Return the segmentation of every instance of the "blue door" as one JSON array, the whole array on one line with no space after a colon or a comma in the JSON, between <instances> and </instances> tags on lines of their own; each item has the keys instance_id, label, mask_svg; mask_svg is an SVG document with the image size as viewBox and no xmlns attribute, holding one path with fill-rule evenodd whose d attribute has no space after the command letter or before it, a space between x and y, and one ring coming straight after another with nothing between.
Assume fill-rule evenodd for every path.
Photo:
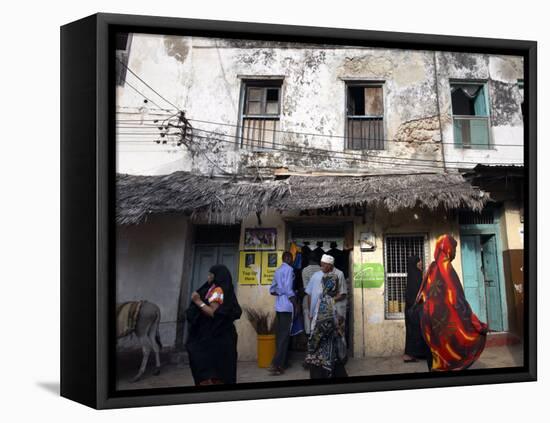
<instances>
[{"instance_id":1,"label":"blue door","mask_svg":"<svg viewBox=\"0 0 550 423\"><path fill-rule=\"evenodd\" d=\"M502 310L497 255L496 241L494 235L481 235L481 246L482 266L484 281L488 320L489 329L493 331L503 331L503 325Z\"/></svg>"},{"instance_id":2,"label":"blue door","mask_svg":"<svg viewBox=\"0 0 550 423\"><path fill-rule=\"evenodd\" d=\"M487 323L490 331L504 331L504 325L497 252L496 236L489 235L461 235L461 252L465 296L475 314L483 321Z\"/></svg>"},{"instance_id":3,"label":"blue door","mask_svg":"<svg viewBox=\"0 0 550 423\"><path fill-rule=\"evenodd\" d=\"M480 235L461 235L461 252L464 290L466 298L471 307L474 312L483 322L487 322L487 311L485 291L484 280L482 269Z\"/></svg>"}]
</instances>

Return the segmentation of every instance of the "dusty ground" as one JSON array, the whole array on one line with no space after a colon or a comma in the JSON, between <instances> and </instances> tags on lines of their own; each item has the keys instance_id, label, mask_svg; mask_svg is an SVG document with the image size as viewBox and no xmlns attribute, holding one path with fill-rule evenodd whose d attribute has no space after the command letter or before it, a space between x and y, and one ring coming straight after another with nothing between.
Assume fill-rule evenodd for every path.
<instances>
[{"instance_id":1,"label":"dusty ground","mask_svg":"<svg viewBox=\"0 0 550 423\"><path fill-rule=\"evenodd\" d=\"M152 360L143 379L135 383L129 382L139 366L140 356L132 356L127 359L125 365L119 366L119 376L118 390L190 386L194 385L190 370L187 363L183 364L163 364L160 376L152 376ZM425 361L421 361L414 363L404 363L399 355L390 357L371 357L364 359L350 359L345 367L350 376L360 376L426 372L427 368ZM249 382L259 382L281 380L309 379L309 372L302 367L300 355L295 353L291 358L291 366L282 376L272 376L268 374L267 370L258 368L256 362L238 362L238 383ZM509 367L515 367L523 365L523 345L512 345L486 348L480 358L470 369ZM165 357L163 363L167 361Z\"/></svg>"}]
</instances>

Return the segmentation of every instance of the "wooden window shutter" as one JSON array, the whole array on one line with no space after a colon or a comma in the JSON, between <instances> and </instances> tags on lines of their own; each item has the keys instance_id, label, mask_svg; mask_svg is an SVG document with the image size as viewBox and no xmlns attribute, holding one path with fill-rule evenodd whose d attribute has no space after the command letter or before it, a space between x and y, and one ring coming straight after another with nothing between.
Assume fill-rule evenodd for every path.
<instances>
[{"instance_id":1,"label":"wooden window shutter","mask_svg":"<svg viewBox=\"0 0 550 423\"><path fill-rule=\"evenodd\" d=\"M364 93L365 97L365 115L370 116L383 116L383 106L382 87L365 87Z\"/></svg>"}]
</instances>

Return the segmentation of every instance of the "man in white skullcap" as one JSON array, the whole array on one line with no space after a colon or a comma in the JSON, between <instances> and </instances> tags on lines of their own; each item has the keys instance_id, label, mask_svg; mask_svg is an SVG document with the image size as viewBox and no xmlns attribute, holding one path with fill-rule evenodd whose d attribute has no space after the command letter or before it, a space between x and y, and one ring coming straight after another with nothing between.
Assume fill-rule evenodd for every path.
<instances>
[{"instance_id":1,"label":"man in white skullcap","mask_svg":"<svg viewBox=\"0 0 550 423\"><path fill-rule=\"evenodd\" d=\"M323 274L334 273L338 279L338 295L334 298L337 311L339 315L345 318L347 302L347 290L345 278L342 271L334 267L335 258L327 254L322 255L320 264L321 270L312 275L305 293L309 296L309 301L310 319L313 319L313 311L315 310L318 298L322 291L322 280Z\"/></svg>"},{"instance_id":2,"label":"man in white skullcap","mask_svg":"<svg viewBox=\"0 0 550 423\"><path fill-rule=\"evenodd\" d=\"M314 329L316 317L318 309L319 299L323 292L323 275L334 274L338 282L337 293L333 299L335 312L342 334L345 330L345 321L347 302L347 290L345 278L342 271L334 267L335 258L329 255L324 254L321 259L321 271L316 272L311 278L309 283L306 289L307 299L309 306L309 314L312 334ZM347 376L342 362L331 377L342 377ZM311 376L314 377L326 377L322 375Z\"/></svg>"}]
</instances>

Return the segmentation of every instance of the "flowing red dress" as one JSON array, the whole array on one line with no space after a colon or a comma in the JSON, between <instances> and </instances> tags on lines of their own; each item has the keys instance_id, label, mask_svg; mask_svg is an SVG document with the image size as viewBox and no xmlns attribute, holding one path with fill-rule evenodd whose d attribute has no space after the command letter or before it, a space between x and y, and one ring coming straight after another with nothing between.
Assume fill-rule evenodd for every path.
<instances>
[{"instance_id":1,"label":"flowing red dress","mask_svg":"<svg viewBox=\"0 0 550 423\"><path fill-rule=\"evenodd\" d=\"M455 257L457 241L449 235L442 235L437 239L434 260L429 267L418 295L417 302L422 303L421 327L423 335L432 353L432 371L446 371L466 369L478 359L485 346L487 329L487 325L479 320L472 310L466 299L462 285L451 263Z\"/></svg>"}]
</instances>

